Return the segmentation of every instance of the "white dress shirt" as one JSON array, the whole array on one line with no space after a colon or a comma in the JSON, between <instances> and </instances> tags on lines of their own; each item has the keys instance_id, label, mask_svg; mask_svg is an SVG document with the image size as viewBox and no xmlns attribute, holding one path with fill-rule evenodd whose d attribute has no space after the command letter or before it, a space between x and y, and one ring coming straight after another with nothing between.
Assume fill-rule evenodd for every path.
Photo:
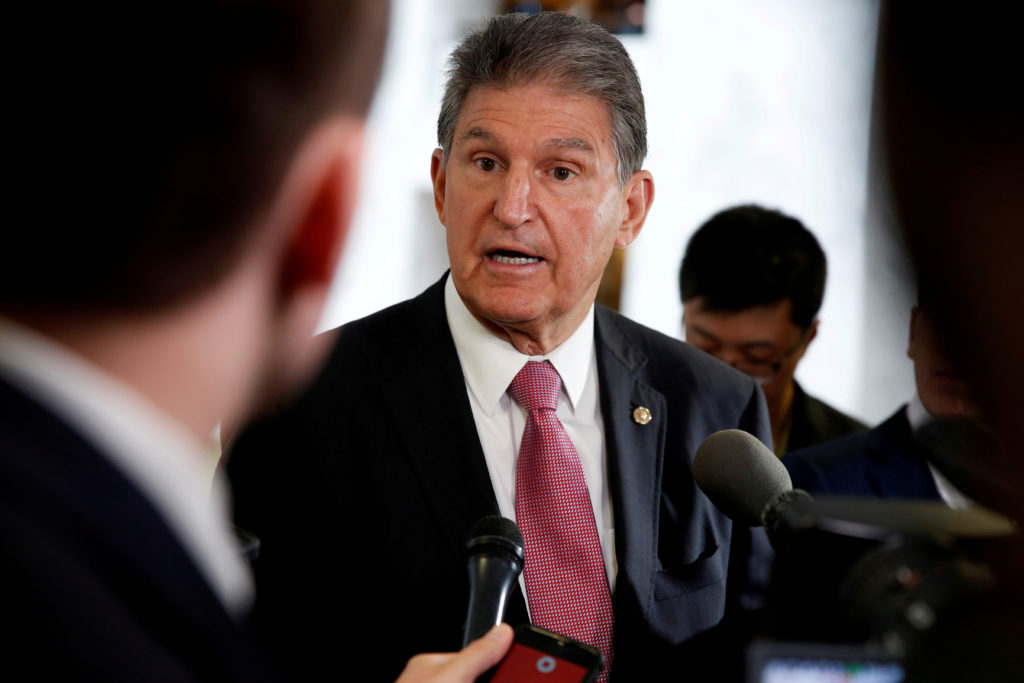
<instances>
[{"instance_id":1,"label":"white dress shirt","mask_svg":"<svg viewBox=\"0 0 1024 683\"><path fill-rule=\"evenodd\" d=\"M515 467L526 422L527 412L507 395L508 386L527 361L549 361L562 377L562 389L556 411L580 458L590 495L610 587L614 590L617 568L614 546L614 526L608 482L606 448L601 410L594 336L594 309L592 305L583 322L566 341L544 356L528 356L521 353L508 342L494 335L470 313L457 292L449 275L445 287L445 301L447 318L461 365L475 422L500 512L509 519L515 519Z\"/></svg>"},{"instance_id":2,"label":"white dress shirt","mask_svg":"<svg viewBox=\"0 0 1024 683\"><path fill-rule=\"evenodd\" d=\"M240 615L250 607L254 595L252 577L229 526L227 487L215 470L216 459L189 430L130 387L50 339L0 317L0 371L7 380L41 403L95 445L96 449L144 495L163 518L218 597L232 614Z\"/></svg>"},{"instance_id":3,"label":"white dress shirt","mask_svg":"<svg viewBox=\"0 0 1024 683\"><path fill-rule=\"evenodd\" d=\"M936 468L930 462L926 462L928 466L940 496L944 503L954 509L965 509L977 504L957 488ZM907 416L912 432L916 431L929 422L936 419L926 409L916 391L907 407Z\"/></svg>"}]
</instances>

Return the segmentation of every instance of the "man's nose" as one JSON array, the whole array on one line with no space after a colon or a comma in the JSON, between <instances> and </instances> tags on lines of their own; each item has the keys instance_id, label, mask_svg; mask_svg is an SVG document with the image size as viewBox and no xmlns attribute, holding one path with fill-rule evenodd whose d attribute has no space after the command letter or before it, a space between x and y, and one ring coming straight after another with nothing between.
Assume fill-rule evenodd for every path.
<instances>
[{"instance_id":1,"label":"man's nose","mask_svg":"<svg viewBox=\"0 0 1024 683\"><path fill-rule=\"evenodd\" d=\"M522 224L532 218L533 209L532 204L532 190L529 175L525 171L510 170L507 174L495 203L494 214L503 226L513 228Z\"/></svg>"}]
</instances>

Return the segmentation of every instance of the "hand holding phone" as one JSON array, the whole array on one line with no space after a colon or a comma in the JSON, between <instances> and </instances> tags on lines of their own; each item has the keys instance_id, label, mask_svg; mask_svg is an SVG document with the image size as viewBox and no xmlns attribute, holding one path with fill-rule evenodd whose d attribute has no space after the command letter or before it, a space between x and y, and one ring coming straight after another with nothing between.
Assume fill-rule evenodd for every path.
<instances>
[{"instance_id":1,"label":"hand holding phone","mask_svg":"<svg viewBox=\"0 0 1024 683\"><path fill-rule=\"evenodd\" d=\"M512 629L506 624L500 624L458 652L452 653L431 653L421 654L410 659L396 683L471 683L477 679L479 675L493 667L509 649L513 636Z\"/></svg>"},{"instance_id":2,"label":"hand holding phone","mask_svg":"<svg viewBox=\"0 0 1024 683\"><path fill-rule=\"evenodd\" d=\"M598 649L590 645L532 625L523 625L516 629L514 643L494 674L491 683L589 683L594 681L603 667L602 655Z\"/></svg>"}]
</instances>

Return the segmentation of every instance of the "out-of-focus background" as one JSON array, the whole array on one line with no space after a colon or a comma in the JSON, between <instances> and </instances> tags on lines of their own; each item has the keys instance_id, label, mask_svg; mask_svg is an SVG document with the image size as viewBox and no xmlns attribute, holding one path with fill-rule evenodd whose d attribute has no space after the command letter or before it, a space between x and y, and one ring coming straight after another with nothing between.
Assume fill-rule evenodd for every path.
<instances>
[{"instance_id":1,"label":"out-of-focus background","mask_svg":"<svg viewBox=\"0 0 1024 683\"><path fill-rule=\"evenodd\" d=\"M872 425L892 413L913 391L912 365L905 355L910 308L915 296L889 225L889 211L872 151L872 89L879 4L876 0L672 0L518 3L505 0L394 0L384 74L371 117L361 203L321 328L333 327L414 295L441 276L447 266L443 229L434 213L429 175L430 154L436 145L435 126L447 55L460 37L487 16L514 8L567 10L618 26L619 35L637 64L646 99L650 152L645 166L655 177L655 204L641 236L624 254L619 309L628 316L674 337L683 336L677 280L682 254L691 233L716 210L751 201L795 215L817 236L828 258L829 272L819 333L797 371L797 378L810 393Z\"/></svg>"}]
</instances>

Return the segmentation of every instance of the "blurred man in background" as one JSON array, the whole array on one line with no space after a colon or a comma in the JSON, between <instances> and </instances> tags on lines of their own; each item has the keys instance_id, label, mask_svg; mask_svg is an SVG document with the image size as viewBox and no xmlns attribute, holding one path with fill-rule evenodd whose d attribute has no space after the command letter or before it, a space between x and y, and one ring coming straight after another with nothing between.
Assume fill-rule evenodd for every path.
<instances>
[{"instance_id":1,"label":"blurred man in background","mask_svg":"<svg viewBox=\"0 0 1024 683\"><path fill-rule=\"evenodd\" d=\"M974 457L968 450L953 453L947 448L928 447L927 435L937 433L938 421L943 421L945 430L959 429L962 443L950 447L966 447L969 440L982 448L995 448L993 440L981 441L983 432L979 431L975 439L969 439L968 424L973 421L981 431L977 405L971 391L950 361L934 328L928 306L919 304L911 312L908 356L913 360L916 392L910 401L884 422L871 430L788 454L783 462L791 474L794 486L815 494L866 496L909 499L940 500L955 508L965 508L972 502L942 472ZM914 437L927 427L921 440Z\"/></svg>"},{"instance_id":2,"label":"blurred man in background","mask_svg":"<svg viewBox=\"0 0 1024 683\"><path fill-rule=\"evenodd\" d=\"M763 389L768 404L775 452L780 456L793 450L825 442L865 429L862 423L806 393L794 378L795 369L818 332L817 314L823 298L826 279L826 258L817 241L799 220L780 212L755 205L743 205L721 211L710 218L691 237L682 262L679 279L686 341L753 377Z\"/></svg>"}]
</instances>

